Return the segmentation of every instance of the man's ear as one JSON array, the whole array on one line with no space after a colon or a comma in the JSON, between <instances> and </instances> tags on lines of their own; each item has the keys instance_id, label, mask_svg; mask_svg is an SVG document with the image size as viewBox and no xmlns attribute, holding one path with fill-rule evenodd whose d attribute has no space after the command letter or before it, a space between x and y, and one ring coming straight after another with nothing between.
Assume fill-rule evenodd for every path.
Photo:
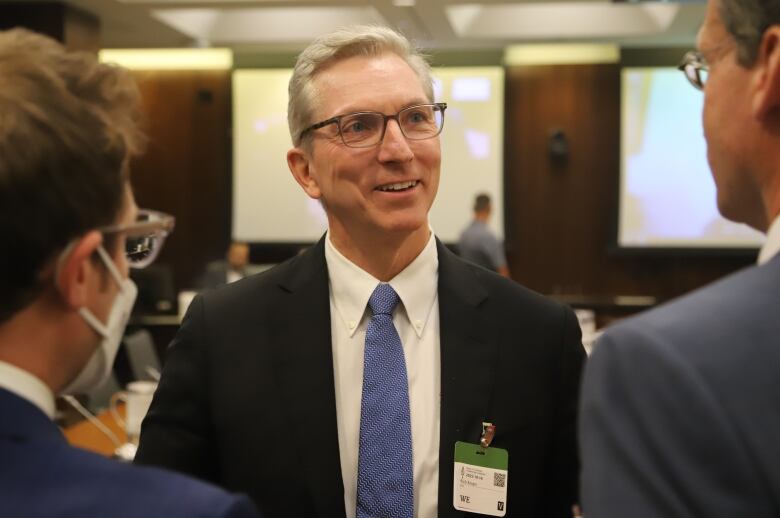
<instances>
[{"instance_id":1,"label":"man's ear","mask_svg":"<svg viewBox=\"0 0 780 518\"><path fill-rule=\"evenodd\" d=\"M780 107L780 25L769 26L763 35L754 67L756 75L754 80L753 99L752 105L754 114L757 119L762 120L771 115Z\"/></svg>"},{"instance_id":2,"label":"man's ear","mask_svg":"<svg viewBox=\"0 0 780 518\"><path fill-rule=\"evenodd\" d=\"M96 268L91 260L92 256L102 243L102 235L97 231L90 231L71 245L70 249L61 260L60 264L56 270L56 286L65 304L74 309L85 307L88 297L91 277L95 274Z\"/></svg>"},{"instance_id":3,"label":"man's ear","mask_svg":"<svg viewBox=\"0 0 780 518\"><path fill-rule=\"evenodd\" d=\"M305 151L301 147L296 147L289 150L287 154L287 160L288 166L295 179L308 195L314 199L319 199L322 194L317 181L311 173L310 160Z\"/></svg>"}]
</instances>

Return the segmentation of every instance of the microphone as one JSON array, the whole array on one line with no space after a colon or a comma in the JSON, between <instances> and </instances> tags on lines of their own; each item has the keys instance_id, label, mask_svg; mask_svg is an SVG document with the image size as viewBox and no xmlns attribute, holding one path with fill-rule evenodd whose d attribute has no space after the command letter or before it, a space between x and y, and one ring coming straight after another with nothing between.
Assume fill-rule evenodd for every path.
<instances>
[{"instance_id":1,"label":"microphone","mask_svg":"<svg viewBox=\"0 0 780 518\"><path fill-rule=\"evenodd\" d=\"M114 456L122 461L131 462L134 458L138 446L131 443L122 443L116 435L107 427L93 414L80 403L76 398L71 395L62 395L62 398L67 402L80 414L111 440L115 447Z\"/></svg>"}]
</instances>

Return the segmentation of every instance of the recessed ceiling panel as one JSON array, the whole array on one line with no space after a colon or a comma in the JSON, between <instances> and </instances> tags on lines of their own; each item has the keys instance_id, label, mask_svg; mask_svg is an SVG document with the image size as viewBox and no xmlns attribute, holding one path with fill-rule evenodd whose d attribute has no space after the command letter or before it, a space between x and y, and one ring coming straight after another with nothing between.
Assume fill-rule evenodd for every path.
<instances>
[{"instance_id":1,"label":"recessed ceiling panel","mask_svg":"<svg viewBox=\"0 0 780 518\"><path fill-rule=\"evenodd\" d=\"M670 26L680 9L680 5L668 4L640 5L617 5L598 2L589 3L579 2L561 2L557 3L496 4L488 5L467 4L447 6L447 15L456 33L463 38L496 39L550 39L603 38L653 34L665 31Z\"/></svg>"},{"instance_id":2,"label":"recessed ceiling panel","mask_svg":"<svg viewBox=\"0 0 780 518\"><path fill-rule=\"evenodd\" d=\"M352 24L385 24L384 20L373 7L308 7L307 8L197 9L158 9L153 11L154 17L191 37L213 44L228 45L232 43L269 43L309 41L315 36L329 32L339 27Z\"/></svg>"}]
</instances>

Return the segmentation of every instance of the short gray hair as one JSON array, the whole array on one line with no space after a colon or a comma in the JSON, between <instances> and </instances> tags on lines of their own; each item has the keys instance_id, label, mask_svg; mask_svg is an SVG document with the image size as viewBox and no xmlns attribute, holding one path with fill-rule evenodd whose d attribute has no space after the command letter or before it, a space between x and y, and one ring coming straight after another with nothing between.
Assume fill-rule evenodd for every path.
<instances>
[{"instance_id":1,"label":"short gray hair","mask_svg":"<svg viewBox=\"0 0 780 518\"><path fill-rule=\"evenodd\" d=\"M738 62L745 67L753 65L757 57L760 44L764 33L771 25L780 24L780 0L719 0L720 14L726 29L736 41Z\"/></svg>"},{"instance_id":2,"label":"short gray hair","mask_svg":"<svg viewBox=\"0 0 780 518\"><path fill-rule=\"evenodd\" d=\"M355 56L377 56L387 52L393 53L402 58L419 77L428 100L433 103L433 82L431 68L425 57L406 37L394 30L383 26L365 25L354 25L339 29L316 39L299 55L289 84L288 123L293 145L298 146L301 141L301 133L312 121L315 92L312 80L320 70L335 62Z\"/></svg>"}]
</instances>

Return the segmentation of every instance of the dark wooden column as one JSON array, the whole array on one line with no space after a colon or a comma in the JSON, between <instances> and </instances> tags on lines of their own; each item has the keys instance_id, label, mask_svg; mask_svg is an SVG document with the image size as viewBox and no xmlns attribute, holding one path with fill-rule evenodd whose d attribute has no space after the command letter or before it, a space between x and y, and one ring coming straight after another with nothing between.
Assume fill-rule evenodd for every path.
<instances>
[{"instance_id":1,"label":"dark wooden column","mask_svg":"<svg viewBox=\"0 0 780 518\"><path fill-rule=\"evenodd\" d=\"M97 17L87 12L60 2L45 2L37 3L19 2L0 3L0 30L20 26L49 36L61 42L70 50L80 50L96 52L100 49L100 23Z\"/></svg>"}]
</instances>

